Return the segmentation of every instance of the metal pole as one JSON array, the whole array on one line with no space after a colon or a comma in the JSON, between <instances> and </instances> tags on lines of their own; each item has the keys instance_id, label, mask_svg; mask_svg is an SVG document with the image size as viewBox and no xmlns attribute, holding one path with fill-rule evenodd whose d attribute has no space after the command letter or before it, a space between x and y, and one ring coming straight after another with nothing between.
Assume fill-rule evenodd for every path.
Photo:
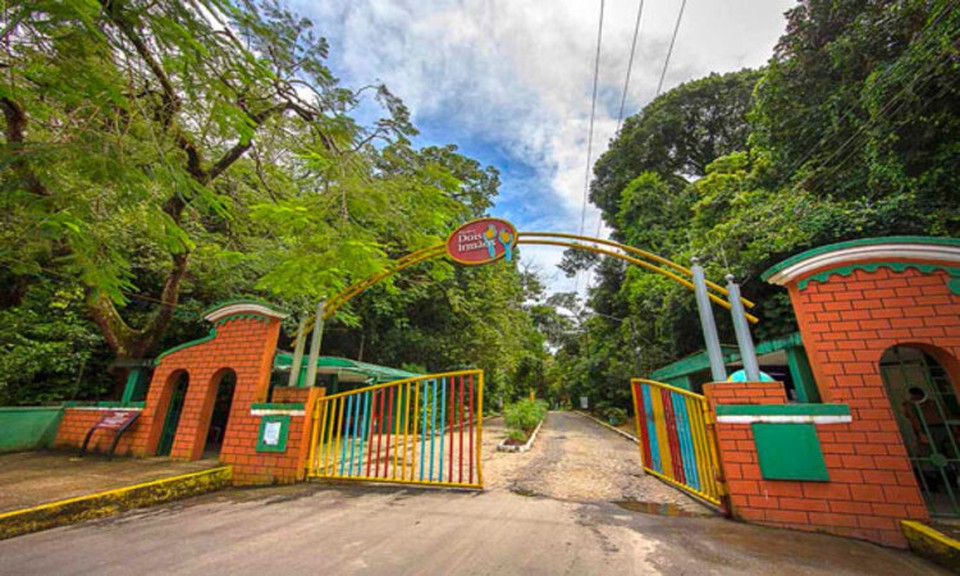
<instances>
[{"instance_id":1,"label":"metal pole","mask_svg":"<svg viewBox=\"0 0 960 576\"><path fill-rule=\"evenodd\" d=\"M295 335L295 347L288 384L289 387L295 387L299 385L300 374L302 365L305 342L307 337L307 319L304 317L300 319L297 331Z\"/></svg>"},{"instance_id":2,"label":"metal pole","mask_svg":"<svg viewBox=\"0 0 960 576\"><path fill-rule=\"evenodd\" d=\"M310 388L315 387L317 371L317 366L321 344L324 322L323 317L325 306L325 300L321 300L317 306L316 315L310 349L305 386Z\"/></svg>"},{"instance_id":3,"label":"metal pole","mask_svg":"<svg viewBox=\"0 0 960 576\"><path fill-rule=\"evenodd\" d=\"M695 286L695 295L711 369L713 381L718 382L725 381L727 377L715 321L708 295L704 271L698 262L698 258L692 258L693 264L691 269L693 274L693 282Z\"/></svg>"},{"instance_id":4,"label":"metal pole","mask_svg":"<svg viewBox=\"0 0 960 576\"><path fill-rule=\"evenodd\" d=\"M731 273L725 276L727 283L728 295L734 327L743 365L748 381L755 382L760 380L760 371L755 349L745 311L740 295L740 286L734 282L734 277Z\"/></svg>"}]
</instances>

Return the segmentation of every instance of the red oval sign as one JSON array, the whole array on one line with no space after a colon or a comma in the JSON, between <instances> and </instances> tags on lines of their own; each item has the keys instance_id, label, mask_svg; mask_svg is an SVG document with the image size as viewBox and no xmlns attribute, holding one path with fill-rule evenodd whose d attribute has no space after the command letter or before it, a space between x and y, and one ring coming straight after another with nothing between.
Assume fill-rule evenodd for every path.
<instances>
[{"instance_id":1,"label":"red oval sign","mask_svg":"<svg viewBox=\"0 0 960 576\"><path fill-rule=\"evenodd\" d=\"M470 265L481 265L504 258L508 261L512 261L514 248L517 240L517 232L515 228L510 222L495 218L484 218L466 223L455 230L448 238L446 244L447 252L451 259L461 264Z\"/></svg>"}]
</instances>

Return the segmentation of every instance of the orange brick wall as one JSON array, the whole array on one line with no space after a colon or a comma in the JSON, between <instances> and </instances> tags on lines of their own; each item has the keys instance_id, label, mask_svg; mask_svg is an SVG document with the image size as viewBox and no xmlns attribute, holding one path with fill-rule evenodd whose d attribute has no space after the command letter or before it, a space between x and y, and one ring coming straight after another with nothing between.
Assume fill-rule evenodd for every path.
<instances>
[{"instance_id":1,"label":"orange brick wall","mask_svg":"<svg viewBox=\"0 0 960 576\"><path fill-rule=\"evenodd\" d=\"M241 485L275 483L290 483L305 479L305 467L312 429L312 419L309 407L315 405L316 401L324 392L324 388L306 388L307 397L305 401L307 409L305 416L291 416L286 451L282 453L263 453L256 450L261 417L251 414L249 410L244 414L237 416L236 432L229 436L221 452L221 463L234 465L234 484Z\"/></svg>"},{"instance_id":2,"label":"orange brick wall","mask_svg":"<svg viewBox=\"0 0 960 576\"><path fill-rule=\"evenodd\" d=\"M252 404L266 402L276 344L279 336L280 324L277 319L238 317L217 324L215 338L177 350L162 357L154 373L141 416L138 421L123 437L118 446L117 453L148 456L156 452L174 385L183 371L187 371L189 382L171 454L174 459L196 460L202 457L220 380L230 369L235 372L236 380L230 413L221 448L220 461L234 467L235 484L284 483L303 480L312 424L310 409L303 415L292 415L286 449L284 453L258 453L256 449L261 418L252 413ZM87 431L103 414L102 410L66 409L55 444L60 447L80 447ZM277 388L273 401L280 403L304 403L310 408L323 393L324 388ZM91 442L92 449L106 450L112 437L108 434L97 432Z\"/></svg>"},{"instance_id":3,"label":"orange brick wall","mask_svg":"<svg viewBox=\"0 0 960 576\"><path fill-rule=\"evenodd\" d=\"M204 448L220 379L230 368L236 373L236 383L222 449L228 448L254 402L265 402L275 348L280 328L280 321L243 318L228 320L216 327L216 337L212 340L178 350L163 357L155 370L147 396L142 425L149 429L145 444L144 454L154 454L159 441L173 386L181 369L189 374L189 383L182 413L170 457L189 460L200 459Z\"/></svg>"},{"instance_id":4,"label":"orange brick wall","mask_svg":"<svg viewBox=\"0 0 960 576\"><path fill-rule=\"evenodd\" d=\"M924 520L927 513L881 378L879 362L885 350L897 344L906 344L923 349L936 358L947 371L955 387L960 385L960 298L952 293L948 285L950 278L944 271L925 273L913 268L898 272L886 267L872 272L856 270L849 276L832 275L826 282L811 282L802 290L795 284L788 287L817 384L825 401L847 403L854 419L848 431L838 431L835 440L852 442L854 451L836 455L860 470L865 482L875 487L864 496L871 498L876 508L899 514L905 511L901 507L890 507L881 502L876 486L882 487L887 504L906 506L905 518Z\"/></svg>"},{"instance_id":5,"label":"orange brick wall","mask_svg":"<svg viewBox=\"0 0 960 576\"><path fill-rule=\"evenodd\" d=\"M748 388L744 388L733 386L706 384L704 390L709 386L711 391L707 396L710 406L714 407L718 404L783 404L785 396L783 384L779 382L750 382ZM748 389L749 393L744 392Z\"/></svg>"},{"instance_id":6,"label":"orange brick wall","mask_svg":"<svg viewBox=\"0 0 960 576\"><path fill-rule=\"evenodd\" d=\"M800 327L800 331L823 401L847 404L851 408L852 423L816 425L831 482L766 481L761 478L750 424L716 423L717 438L734 513L745 520L776 526L831 532L900 547L907 546L898 524L902 519L928 520L927 512L881 378L879 362L885 350L900 343L923 348L945 367L956 386L960 382L960 298L948 289L949 276L940 270L927 274L911 267L899 272L883 266L872 272L856 269L846 276L834 274L822 282L810 280L802 291L799 286L800 277L787 286ZM785 402L784 396L772 400L769 383L722 384L704 386L711 405ZM811 270L807 278L823 270Z\"/></svg>"},{"instance_id":7,"label":"orange brick wall","mask_svg":"<svg viewBox=\"0 0 960 576\"><path fill-rule=\"evenodd\" d=\"M277 403L306 403L310 392L310 388L302 387L278 387L273 390L270 402Z\"/></svg>"},{"instance_id":8,"label":"orange brick wall","mask_svg":"<svg viewBox=\"0 0 960 576\"><path fill-rule=\"evenodd\" d=\"M834 275L825 283L811 281L803 291L795 284L788 287L804 343L823 401L849 403L856 418L889 424L865 431L884 431L894 425L892 411L880 378L879 360L886 349L897 344L919 345L924 348L947 369L955 385L960 384L960 297L952 294L947 284L950 276L940 271L927 274L911 268L901 272L879 267L874 273L856 269L849 277ZM901 447L895 454L906 454Z\"/></svg>"},{"instance_id":9,"label":"orange brick wall","mask_svg":"<svg viewBox=\"0 0 960 576\"><path fill-rule=\"evenodd\" d=\"M716 423L717 444L734 515L744 520L777 527L826 532L903 548L907 545L898 525L901 519L926 520L928 516L908 462L905 457L890 456L887 448L892 439L887 432L864 433L861 429L865 423L853 415L853 423L816 424L830 482L765 480L761 477L751 424ZM785 403L786 397L781 383L716 383L704 385L704 391L712 407L718 404L756 404ZM770 395L774 384L779 387L779 399Z\"/></svg>"},{"instance_id":10,"label":"orange brick wall","mask_svg":"<svg viewBox=\"0 0 960 576\"><path fill-rule=\"evenodd\" d=\"M53 444L54 448L79 448L89 430L108 412L121 410L117 408L92 409L88 408L66 408ZM134 454L142 450L146 437L146 428L141 424L142 414L140 418L122 435L116 449L115 454L124 455ZM106 452L114 437L115 432L111 430L98 430L92 437L88 447L88 452Z\"/></svg>"}]
</instances>

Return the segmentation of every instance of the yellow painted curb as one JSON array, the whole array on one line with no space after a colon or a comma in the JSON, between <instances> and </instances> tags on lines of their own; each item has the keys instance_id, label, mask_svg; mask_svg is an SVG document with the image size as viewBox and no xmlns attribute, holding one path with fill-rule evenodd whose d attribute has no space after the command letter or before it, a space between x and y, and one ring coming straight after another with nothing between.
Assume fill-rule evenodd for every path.
<instances>
[{"instance_id":1,"label":"yellow painted curb","mask_svg":"<svg viewBox=\"0 0 960 576\"><path fill-rule=\"evenodd\" d=\"M227 466L152 481L88 495L63 500L0 514L0 540L59 526L107 516L126 510L151 506L174 500L217 490L232 484L233 469Z\"/></svg>"},{"instance_id":2,"label":"yellow painted curb","mask_svg":"<svg viewBox=\"0 0 960 576\"><path fill-rule=\"evenodd\" d=\"M933 528L918 521L901 521L901 527L912 551L955 572L960 572L960 541L949 537Z\"/></svg>"}]
</instances>

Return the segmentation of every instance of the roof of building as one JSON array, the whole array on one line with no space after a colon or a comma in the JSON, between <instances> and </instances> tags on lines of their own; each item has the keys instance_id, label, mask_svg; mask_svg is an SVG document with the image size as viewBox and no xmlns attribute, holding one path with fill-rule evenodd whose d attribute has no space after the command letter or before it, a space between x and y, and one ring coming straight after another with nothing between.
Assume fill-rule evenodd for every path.
<instances>
[{"instance_id":1,"label":"roof of building","mask_svg":"<svg viewBox=\"0 0 960 576\"><path fill-rule=\"evenodd\" d=\"M923 237L919 236L893 236L891 237L867 238L825 245L795 255L773 266L762 273L761 278L766 281L781 286L789 283L817 270L860 262L876 262L880 261L899 262L932 262L942 261L955 265L960 264L960 238Z\"/></svg>"},{"instance_id":2,"label":"roof of building","mask_svg":"<svg viewBox=\"0 0 960 576\"><path fill-rule=\"evenodd\" d=\"M706 350L701 350L651 372L650 378L661 381L687 376L710 368L709 359ZM781 338L761 342L756 345L756 352L759 357L776 353L786 349L803 345L800 333L796 332ZM741 359L739 349L736 345L726 344L721 344L724 364L738 363Z\"/></svg>"},{"instance_id":3,"label":"roof of building","mask_svg":"<svg viewBox=\"0 0 960 576\"><path fill-rule=\"evenodd\" d=\"M341 382L370 382L379 383L416 377L421 375L403 370L339 357L321 356L317 360L318 374L335 374ZM277 352L274 361L274 370L290 371L293 361L293 354L286 352ZM308 361L305 356L304 365Z\"/></svg>"}]
</instances>

